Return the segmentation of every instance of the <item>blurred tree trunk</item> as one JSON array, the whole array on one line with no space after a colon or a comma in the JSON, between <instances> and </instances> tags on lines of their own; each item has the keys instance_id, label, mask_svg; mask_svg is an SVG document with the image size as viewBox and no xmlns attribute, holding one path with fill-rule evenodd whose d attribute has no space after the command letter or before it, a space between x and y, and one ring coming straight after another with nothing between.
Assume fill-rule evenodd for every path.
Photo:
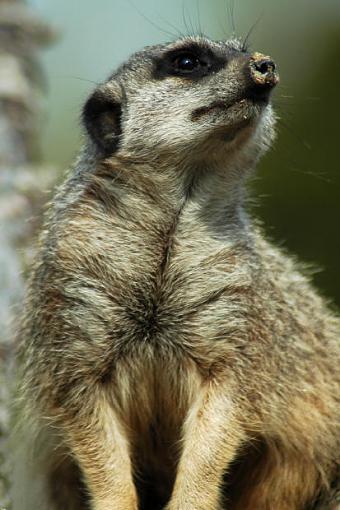
<instances>
[{"instance_id":1,"label":"blurred tree trunk","mask_svg":"<svg viewBox=\"0 0 340 510\"><path fill-rule=\"evenodd\" d=\"M39 164L38 128L41 123L43 98L42 75L36 57L38 50L51 42L54 37L52 30L45 24L20 0L0 0L0 226L0 414L0 509L9 508L8 485L5 469L5 442L9 425L9 397L14 368L13 356L14 346L14 313L20 315L20 304L23 293L23 278L22 273L32 255L31 241L38 222L34 220L46 199L46 189L51 186L56 177L54 171Z\"/></svg>"}]
</instances>

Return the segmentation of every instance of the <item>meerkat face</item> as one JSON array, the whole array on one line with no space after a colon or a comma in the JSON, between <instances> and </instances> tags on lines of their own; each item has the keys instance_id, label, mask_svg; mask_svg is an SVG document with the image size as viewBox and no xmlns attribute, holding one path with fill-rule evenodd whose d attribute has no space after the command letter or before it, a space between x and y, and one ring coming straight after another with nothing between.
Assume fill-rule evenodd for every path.
<instances>
[{"instance_id":1,"label":"meerkat face","mask_svg":"<svg viewBox=\"0 0 340 510\"><path fill-rule=\"evenodd\" d=\"M214 42L204 37L181 39L173 43L148 48L134 55L113 74L107 82L97 88L84 106L83 117L88 132L98 148L98 154L104 157L120 153L149 160L176 158L182 160L208 159L219 153L233 152L247 144L256 152L261 152L273 138L274 117L269 101L271 91L278 81L276 66L270 58L259 53L250 54L243 49L239 41Z\"/></svg>"}]
</instances>

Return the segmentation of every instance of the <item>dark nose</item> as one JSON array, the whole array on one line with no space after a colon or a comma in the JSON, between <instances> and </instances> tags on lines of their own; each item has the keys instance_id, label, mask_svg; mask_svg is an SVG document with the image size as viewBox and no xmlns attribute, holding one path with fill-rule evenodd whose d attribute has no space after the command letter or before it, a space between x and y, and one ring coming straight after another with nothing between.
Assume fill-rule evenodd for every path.
<instances>
[{"instance_id":1,"label":"dark nose","mask_svg":"<svg viewBox=\"0 0 340 510\"><path fill-rule=\"evenodd\" d=\"M259 92L262 88L263 91L272 89L278 82L279 78L274 61L271 58L260 53L254 53L250 58L249 63L250 77L253 85Z\"/></svg>"}]
</instances>

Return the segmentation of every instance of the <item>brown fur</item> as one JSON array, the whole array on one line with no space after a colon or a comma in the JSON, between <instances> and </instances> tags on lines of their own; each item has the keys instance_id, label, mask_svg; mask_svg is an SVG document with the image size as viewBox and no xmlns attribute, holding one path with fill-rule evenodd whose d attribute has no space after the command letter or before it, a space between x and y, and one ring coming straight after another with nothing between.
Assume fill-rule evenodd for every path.
<instances>
[{"instance_id":1,"label":"brown fur","mask_svg":"<svg viewBox=\"0 0 340 510\"><path fill-rule=\"evenodd\" d=\"M21 330L20 412L19 443L29 442L34 461L15 477L23 481L15 496L14 510L77 510L88 506L96 510L221 510L300 510L309 508L335 477L339 451L339 319L332 314L290 257L268 243L255 223L244 212L243 181L273 137L274 116L269 105L252 105L242 98L247 87L249 58L237 41L218 43L196 38L148 49L134 57L94 93L84 114L90 136L75 169L57 195L40 242L40 249L31 278ZM219 70L199 81L176 77L154 77L152 66L170 50L194 43L229 57ZM39 487L28 503L22 495L39 478ZM108 110L113 118L107 123Z\"/></svg>"}]
</instances>

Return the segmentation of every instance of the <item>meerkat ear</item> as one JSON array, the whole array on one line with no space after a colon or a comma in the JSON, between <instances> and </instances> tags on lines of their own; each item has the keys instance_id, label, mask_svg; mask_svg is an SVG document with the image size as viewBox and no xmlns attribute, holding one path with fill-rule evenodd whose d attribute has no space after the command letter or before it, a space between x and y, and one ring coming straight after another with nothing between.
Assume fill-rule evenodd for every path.
<instances>
[{"instance_id":1,"label":"meerkat ear","mask_svg":"<svg viewBox=\"0 0 340 510\"><path fill-rule=\"evenodd\" d=\"M97 146L100 151L106 156L114 153L117 149L121 133L121 114L122 106L121 94L116 92L113 88L98 88L88 99L84 106L82 114L82 119L88 133Z\"/></svg>"}]
</instances>

